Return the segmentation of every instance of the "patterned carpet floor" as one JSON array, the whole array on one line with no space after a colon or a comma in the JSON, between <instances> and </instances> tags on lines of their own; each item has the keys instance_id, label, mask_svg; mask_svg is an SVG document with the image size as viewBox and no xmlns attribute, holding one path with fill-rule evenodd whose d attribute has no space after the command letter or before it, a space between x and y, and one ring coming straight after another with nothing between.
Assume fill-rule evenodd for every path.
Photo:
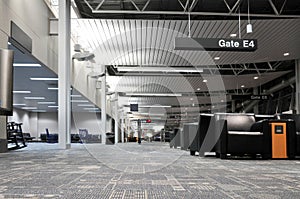
<instances>
[{"instance_id":1,"label":"patterned carpet floor","mask_svg":"<svg viewBox=\"0 0 300 199\"><path fill-rule=\"evenodd\" d=\"M150 143L145 142L140 145L136 143L127 143L115 145L91 144L72 144L71 149L65 150L58 149L58 144L36 143L29 143L28 147L18 150L0 154L0 198L69 198L124 199L139 198L144 199L213 198L251 198L255 199L300 198L300 160L250 160L232 159L222 160L211 157L190 156L188 151L183 151L179 149L171 149L167 143L154 142Z\"/></svg>"}]
</instances>

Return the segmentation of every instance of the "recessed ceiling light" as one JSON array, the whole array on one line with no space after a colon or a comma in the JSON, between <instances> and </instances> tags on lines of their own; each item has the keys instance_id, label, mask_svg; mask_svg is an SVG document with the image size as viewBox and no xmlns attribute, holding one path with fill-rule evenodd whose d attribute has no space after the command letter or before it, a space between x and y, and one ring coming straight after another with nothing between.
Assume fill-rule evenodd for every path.
<instances>
[{"instance_id":1,"label":"recessed ceiling light","mask_svg":"<svg viewBox=\"0 0 300 199\"><path fill-rule=\"evenodd\" d=\"M29 100L42 100L46 98L44 97L24 97L24 99Z\"/></svg>"},{"instance_id":2,"label":"recessed ceiling light","mask_svg":"<svg viewBox=\"0 0 300 199\"><path fill-rule=\"evenodd\" d=\"M37 107L22 107L22 109L26 110L30 110L37 109Z\"/></svg>"},{"instance_id":3,"label":"recessed ceiling light","mask_svg":"<svg viewBox=\"0 0 300 199\"><path fill-rule=\"evenodd\" d=\"M205 83L208 81L205 79L202 81Z\"/></svg>"},{"instance_id":4,"label":"recessed ceiling light","mask_svg":"<svg viewBox=\"0 0 300 199\"><path fill-rule=\"evenodd\" d=\"M26 106L26 104L13 104L13 106Z\"/></svg>"},{"instance_id":5,"label":"recessed ceiling light","mask_svg":"<svg viewBox=\"0 0 300 199\"><path fill-rule=\"evenodd\" d=\"M32 63L13 63L13 66L16 67L41 67L41 65L40 64Z\"/></svg>"},{"instance_id":6,"label":"recessed ceiling light","mask_svg":"<svg viewBox=\"0 0 300 199\"><path fill-rule=\"evenodd\" d=\"M83 107L94 107L94 105L92 104L79 104L76 106Z\"/></svg>"},{"instance_id":7,"label":"recessed ceiling light","mask_svg":"<svg viewBox=\"0 0 300 199\"><path fill-rule=\"evenodd\" d=\"M220 60L220 57L214 57L214 60Z\"/></svg>"},{"instance_id":8,"label":"recessed ceiling light","mask_svg":"<svg viewBox=\"0 0 300 199\"><path fill-rule=\"evenodd\" d=\"M30 78L30 80L37 81L58 81L58 78L48 78L40 77L42 78L37 77L34 77Z\"/></svg>"},{"instance_id":9,"label":"recessed ceiling light","mask_svg":"<svg viewBox=\"0 0 300 199\"><path fill-rule=\"evenodd\" d=\"M58 88L48 88L48 90L58 90Z\"/></svg>"},{"instance_id":10,"label":"recessed ceiling light","mask_svg":"<svg viewBox=\"0 0 300 199\"><path fill-rule=\"evenodd\" d=\"M126 96L147 96L152 97L150 96L161 97L177 97L182 96L182 94L170 93L126 93Z\"/></svg>"},{"instance_id":11,"label":"recessed ceiling light","mask_svg":"<svg viewBox=\"0 0 300 199\"><path fill-rule=\"evenodd\" d=\"M32 112L46 112L46 110L32 110Z\"/></svg>"},{"instance_id":12,"label":"recessed ceiling light","mask_svg":"<svg viewBox=\"0 0 300 199\"><path fill-rule=\"evenodd\" d=\"M252 78L256 80L260 78L258 76L254 76L254 77Z\"/></svg>"},{"instance_id":13,"label":"recessed ceiling light","mask_svg":"<svg viewBox=\"0 0 300 199\"><path fill-rule=\"evenodd\" d=\"M197 91L200 91L202 89L198 88L197 87Z\"/></svg>"},{"instance_id":14,"label":"recessed ceiling light","mask_svg":"<svg viewBox=\"0 0 300 199\"><path fill-rule=\"evenodd\" d=\"M99 110L99 108L84 108L84 110Z\"/></svg>"},{"instance_id":15,"label":"recessed ceiling light","mask_svg":"<svg viewBox=\"0 0 300 199\"><path fill-rule=\"evenodd\" d=\"M38 104L48 104L46 105L51 104L56 104L56 102L38 102Z\"/></svg>"},{"instance_id":16,"label":"recessed ceiling light","mask_svg":"<svg viewBox=\"0 0 300 199\"><path fill-rule=\"evenodd\" d=\"M286 56L289 56L290 54L287 52L282 55Z\"/></svg>"},{"instance_id":17,"label":"recessed ceiling light","mask_svg":"<svg viewBox=\"0 0 300 199\"><path fill-rule=\"evenodd\" d=\"M190 100L193 100L193 98L190 98Z\"/></svg>"},{"instance_id":18,"label":"recessed ceiling light","mask_svg":"<svg viewBox=\"0 0 300 199\"><path fill-rule=\"evenodd\" d=\"M221 100L221 102L224 102L224 100Z\"/></svg>"},{"instance_id":19,"label":"recessed ceiling light","mask_svg":"<svg viewBox=\"0 0 300 199\"><path fill-rule=\"evenodd\" d=\"M58 106L48 106L48 108L58 108Z\"/></svg>"},{"instance_id":20,"label":"recessed ceiling light","mask_svg":"<svg viewBox=\"0 0 300 199\"><path fill-rule=\"evenodd\" d=\"M71 102L76 103L88 103L90 101L86 100L71 100Z\"/></svg>"},{"instance_id":21,"label":"recessed ceiling light","mask_svg":"<svg viewBox=\"0 0 300 199\"><path fill-rule=\"evenodd\" d=\"M231 36L230 37L234 38L235 36L236 38L237 34L233 33L229 35Z\"/></svg>"},{"instance_id":22,"label":"recessed ceiling light","mask_svg":"<svg viewBox=\"0 0 300 199\"><path fill-rule=\"evenodd\" d=\"M78 98L83 96L80 95L72 95L70 96L75 98L76 97L78 97Z\"/></svg>"},{"instance_id":23,"label":"recessed ceiling light","mask_svg":"<svg viewBox=\"0 0 300 199\"><path fill-rule=\"evenodd\" d=\"M9 45L11 45L11 43L9 42L6 43Z\"/></svg>"},{"instance_id":24,"label":"recessed ceiling light","mask_svg":"<svg viewBox=\"0 0 300 199\"><path fill-rule=\"evenodd\" d=\"M245 86L246 85L241 85L241 88L244 88Z\"/></svg>"},{"instance_id":25,"label":"recessed ceiling light","mask_svg":"<svg viewBox=\"0 0 300 199\"><path fill-rule=\"evenodd\" d=\"M32 92L30 91L13 91L14 94L30 94Z\"/></svg>"}]
</instances>

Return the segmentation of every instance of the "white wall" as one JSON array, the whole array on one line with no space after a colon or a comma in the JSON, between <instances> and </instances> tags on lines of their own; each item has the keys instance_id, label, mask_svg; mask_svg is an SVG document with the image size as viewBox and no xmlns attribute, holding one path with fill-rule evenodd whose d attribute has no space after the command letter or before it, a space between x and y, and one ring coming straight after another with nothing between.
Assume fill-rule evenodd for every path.
<instances>
[{"instance_id":1,"label":"white wall","mask_svg":"<svg viewBox=\"0 0 300 199\"><path fill-rule=\"evenodd\" d=\"M0 0L0 31L7 36L10 35L10 26L11 20L24 31L32 40L32 54L39 60L53 70L57 72L57 47L58 43L56 37L49 36L48 31L49 25L48 18L53 17L47 6L43 0L28 0L24 1L16 0ZM3 39L1 36L0 38L2 41ZM6 45L7 43L7 37L6 39Z\"/></svg>"}]
</instances>

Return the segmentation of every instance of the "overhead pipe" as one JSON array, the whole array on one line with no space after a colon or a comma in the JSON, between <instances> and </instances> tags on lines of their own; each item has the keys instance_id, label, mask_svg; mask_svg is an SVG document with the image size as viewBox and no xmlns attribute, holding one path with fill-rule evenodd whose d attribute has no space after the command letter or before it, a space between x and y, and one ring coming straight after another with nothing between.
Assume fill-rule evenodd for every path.
<instances>
[{"instance_id":1,"label":"overhead pipe","mask_svg":"<svg viewBox=\"0 0 300 199\"><path fill-rule=\"evenodd\" d=\"M282 82L282 83L270 88L268 91L261 93L263 95L269 95L286 87L290 85L295 83L296 79L297 78L293 77L287 80ZM244 112L247 112L251 110L259 101L252 101L246 108L245 106Z\"/></svg>"}]
</instances>

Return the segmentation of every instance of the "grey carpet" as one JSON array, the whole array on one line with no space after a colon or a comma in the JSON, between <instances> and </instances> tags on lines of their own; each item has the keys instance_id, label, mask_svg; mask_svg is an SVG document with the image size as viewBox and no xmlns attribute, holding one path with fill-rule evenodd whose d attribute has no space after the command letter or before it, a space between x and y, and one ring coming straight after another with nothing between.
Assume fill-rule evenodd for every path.
<instances>
[{"instance_id":1,"label":"grey carpet","mask_svg":"<svg viewBox=\"0 0 300 199\"><path fill-rule=\"evenodd\" d=\"M0 154L0 198L74 198L120 199L139 198L143 199L206 198L260 198L272 199L281 198L300 198L300 160L222 160L211 157L201 158L197 156L190 156L188 151L183 151L179 149L170 149L167 143L143 143L139 145L135 143L130 143L114 145L90 144L73 144L71 149L67 150L57 149L57 144L35 143L29 143L27 148L7 153Z\"/></svg>"}]
</instances>

